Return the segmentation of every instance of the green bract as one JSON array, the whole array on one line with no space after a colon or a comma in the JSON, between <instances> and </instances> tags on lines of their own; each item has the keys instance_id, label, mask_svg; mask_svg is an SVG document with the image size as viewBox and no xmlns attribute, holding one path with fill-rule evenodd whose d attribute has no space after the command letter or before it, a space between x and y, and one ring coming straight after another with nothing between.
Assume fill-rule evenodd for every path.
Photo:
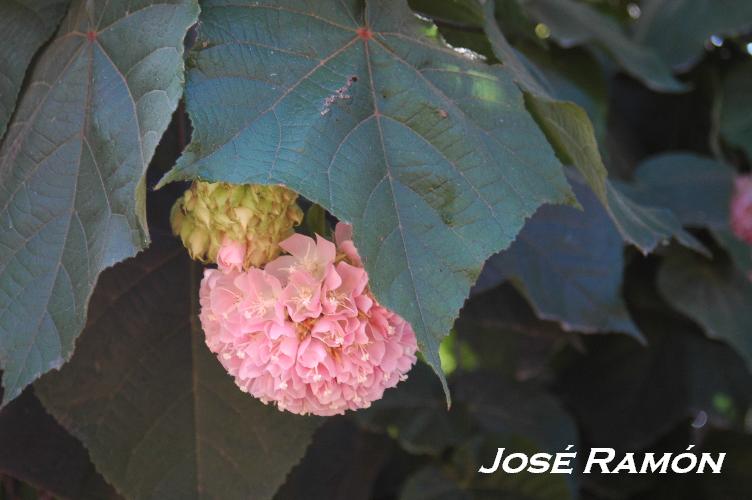
<instances>
[{"instance_id":1,"label":"green bract","mask_svg":"<svg viewBox=\"0 0 752 500\"><path fill-rule=\"evenodd\" d=\"M294 227L302 222L303 214L296 202L297 194L281 186L247 185L234 185L226 183L213 183L194 181L191 187L175 202L170 215L173 233L180 237L192 258L204 262L216 262L217 253L225 238L247 245L244 266L260 267L280 254L279 242L291 235Z\"/></svg>"}]
</instances>

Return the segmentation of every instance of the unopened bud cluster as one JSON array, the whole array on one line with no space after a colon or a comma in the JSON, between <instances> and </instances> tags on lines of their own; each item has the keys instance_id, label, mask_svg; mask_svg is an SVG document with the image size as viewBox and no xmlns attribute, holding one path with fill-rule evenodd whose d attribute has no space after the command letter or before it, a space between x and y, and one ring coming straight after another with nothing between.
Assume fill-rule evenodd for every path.
<instances>
[{"instance_id":1,"label":"unopened bud cluster","mask_svg":"<svg viewBox=\"0 0 752 500\"><path fill-rule=\"evenodd\" d=\"M180 237L191 257L205 263L214 263L223 244L233 242L243 253L242 264L244 268L251 266L260 266L273 259L280 254L279 242L290 236L294 227L302 222L303 214L296 202L297 194L282 186L249 184L239 185L217 182L194 181L192 185L173 206L170 218L173 232Z\"/></svg>"}]
</instances>

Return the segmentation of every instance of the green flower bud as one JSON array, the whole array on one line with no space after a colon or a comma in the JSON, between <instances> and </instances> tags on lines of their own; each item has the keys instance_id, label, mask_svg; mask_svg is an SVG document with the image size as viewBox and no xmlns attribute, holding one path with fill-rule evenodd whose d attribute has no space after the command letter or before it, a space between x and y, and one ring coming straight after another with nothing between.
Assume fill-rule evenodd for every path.
<instances>
[{"instance_id":1,"label":"green flower bud","mask_svg":"<svg viewBox=\"0 0 752 500\"><path fill-rule=\"evenodd\" d=\"M260 185L255 184L239 185L194 181L192 185L172 207L170 218L173 233L179 236L191 257L202 262L216 262L217 254L225 238L245 244L247 249L244 264L246 268L250 266L260 267L280 254L279 242L291 235L295 226L301 223L304 215L296 202L298 194L282 186Z\"/></svg>"}]
</instances>

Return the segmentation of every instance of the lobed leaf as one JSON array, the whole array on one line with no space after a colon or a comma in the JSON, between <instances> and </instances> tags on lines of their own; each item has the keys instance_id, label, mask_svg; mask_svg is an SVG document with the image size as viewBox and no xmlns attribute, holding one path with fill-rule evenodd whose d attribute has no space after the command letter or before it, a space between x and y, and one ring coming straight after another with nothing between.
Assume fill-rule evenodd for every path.
<instances>
[{"instance_id":1,"label":"lobed leaf","mask_svg":"<svg viewBox=\"0 0 752 500\"><path fill-rule=\"evenodd\" d=\"M414 16L404 1L324 2L314 6L301 0L288 0L272 4L249 1L212 0L204 4L196 53L192 53L186 93L187 107L194 126L193 140L175 168L160 183L195 177L237 183L283 183L354 226L355 241L365 261L373 289L379 300L411 322L428 363L440 374L438 343L448 332L486 257L508 246L527 219L542 204L574 201L556 158L524 106L522 95L505 69L487 65L461 51L451 49L439 39L434 26Z\"/></svg>"},{"instance_id":2,"label":"lobed leaf","mask_svg":"<svg viewBox=\"0 0 752 500\"><path fill-rule=\"evenodd\" d=\"M187 28L195 22L198 9L195 0L94 2L78 0L71 7L57 35L41 55L0 150L0 350L5 402L14 398L28 384L50 369L57 368L72 355L75 340L85 323L87 303L101 270L136 253L149 242L145 218L145 170L183 90L183 41Z\"/></svg>"}]
</instances>

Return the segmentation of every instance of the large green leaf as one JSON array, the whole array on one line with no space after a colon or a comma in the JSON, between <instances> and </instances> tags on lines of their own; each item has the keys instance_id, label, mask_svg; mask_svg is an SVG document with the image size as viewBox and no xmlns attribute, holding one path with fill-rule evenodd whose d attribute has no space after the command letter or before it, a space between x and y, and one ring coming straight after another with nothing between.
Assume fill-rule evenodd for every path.
<instances>
[{"instance_id":1,"label":"large green leaf","mask_svg":"<svg viewBox=\"0 0 752 500\"><path fill-rule=\"evenodd\" d=\"M198 281L201 269L189 260L181 246L158 238L150 249L104 273L92 299L90 318L74 358L58 373L51 373L34 385L41 401L60 423L84 443L99 471L126 497L172 499L207 498L271 498L292 467L301 459L320 420L280 412L240 391L203 342L203 334L198 323Z\"/></svg>"},{"instance_id":2,"label":"large green leaf","mask_svg":"<svg viewBox=\"0 0 752 500\"><path fill-rule=\"evenodd\" d=\"M434 26L414 16L403 1L321 2L314 7L302 0L285 0L272 6L251 1L214 0L204 3L197 52L192 54L186 96L194 130L193 140L175 168L162 182L196 177L239 183L284 183L354 226L355 241L363 257L377 298L411 322L428 363L439 373L438 343L447 334L485 258L509 245L527 218L543 203L574 201L556 157L525 108L522 95L505 69L485 64L439 41Z\"/></svg>"},{"instance_id":3,"label":"large green leaf","mask_svg":"<svg viewBox=\"0 0 752 500\"><path fill-rule=\"evenodd\" d=\"M752 281L728 262L714 262L699 256L682 252L678 252L668 257L660 270L658 283L664 298L675 308L701 325L709 337L722 340L734 347L747 361L752 367Z\"/></svg>"},{"instance_id":4,"label":"large green leaf","mask_svg":"<svg viewBox=\"0 0 752 500\"><path fill-rule=\"evenodd\" d=\"M496 281L512 280L528 298L541 318L558 321L564 329L586 332L615 331L640 337L640 333L632 321L621 296L622 273L624 265L622 239L603 207L589 189L582 183L573 181L576 193L584 209L584 213L572 207L556 206L543 207L524 228L510 248L490 258L483 272L485 283L495 276Z\"/></svg>"},{"instance_id":5,"label":"large green leaf","mask_svg":"<svg viewBox=\"0 0 752 500\"><path fill-rule=\"evenodd\" d=\"M752 113L748 112L752 104L752 94L750 90L752 86L752 65L748 60L746 64L742 64L730 71L724 79L721 97L720 132L725 139L732 144L743 149L746 153L748 158L752 160Z\"/></svg>"},{"instance_id":6,"label":"large green leaf","mask_svg":"<svg viewBox=\"0 0 752 500\"><path fill-rule=\"evenodd\" d=\"M523 0L523 5L530 15L548 27L552 38L565 48L584 44L593 45L606 51L620 66L626 73L639 80L649 88L656 91L677 92L687 88L673 77L669 67L652 48L637 43L629 38L617 21L599 12L592 6L573 0Z\"/></svg>"},{"instance_id":7,"label":"large green leaf","mask_svg":"<svg viewBox=\"0 0 752 500\"><path fill-rule=\"evenodd\" d=\"M39 48L53 33L64 13L70 0L31 0L24 2L10 0L0 2L0 31L4 36L4 43L0 45L0 138L1 140L14 109L17 97L20 90L28 67L34 55Z\"/></svg>"},{"instance_id":8,"label":"large green leaf","mask_svg":"<svg viewBox=\"0 0 752 500\"><path fill-rule=\"evenodd\" d=\"M702 56L706 42L711 35L723 36L745 33L752 30L752 3L747 0L725 0L721 2L717 0L648 0L642 3L642 13L635 26L635 40L654 49L673 67L686 70Z\"/></svg>"},{"instance_id":9,"label":"large green leaf","mask_svg":"<svg viewBox=\"0 0 752 500\"><path fill-rule=\"evenodd\" d=\"M187 28L195 22L198 8L194 0L177 0L160 2L113 0L106 2L77 1L72 5L58 35L39 58L0 151L0 312L0 364L4 370L5 402L15 397L28 384L70 357L75 339L84 325L89 297L101 270L139 251L148 241L145 218L145 170L182 92L183 68L183 41Z\"/></svg>"}]
</instances>

